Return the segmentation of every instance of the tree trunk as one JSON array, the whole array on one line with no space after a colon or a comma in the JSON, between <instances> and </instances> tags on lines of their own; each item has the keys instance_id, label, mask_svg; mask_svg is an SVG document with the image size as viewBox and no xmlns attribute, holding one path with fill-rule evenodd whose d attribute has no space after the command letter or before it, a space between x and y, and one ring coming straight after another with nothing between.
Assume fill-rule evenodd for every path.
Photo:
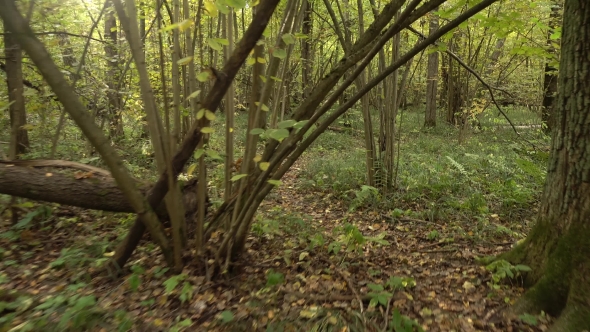
<instances>
[{"instance_id":1,"label":"tree trunk","mask_svg":"<svg viewBox=\"0 0 590 332\"><path fill-rule=\"evenodd\" d=\"M29 199L62 204L90 209L117 212L123 212L134 213L133 209L115 182L111 179L105 179L98 176L92 176L89 172L73 175L53 172L49 173L45 170L39 170L27 167L10 165L0 164L0 193ZM194 179L186 182L182 189L186 215L192 215L196 212L197 206L196 199L197 195L196 186L198 182ZM155 210L159 217L168 220L168 215L163 203ZM149 188L145 184L141 191L146 194Z\"/></svg>"},{"instance_id":2,"label":"tree trunk","mask_svg":"<svg viewBox=\"0 0 590 332\"><path fill-rule=\"evenodd\" d=\"M120 68L119 70L120 56L118 50L117 23L113 6L111 0L106 10L105 21L105 29L104 33L107 40L104 47L107 64L106 82L108 86L107 95L109 103L108 111L109 123L109 132L111 139L115 140L123 136L123 127L121 111L122 100L119 91L119 86Z\"/></svg>"},{"instance_id":3,"label":"tree trunk","mask_svg":"<svg viewBox=\"0 0 590 332\"><path fill-rule=\"evenodd\" d=\"M426 106L424 127L436 127L437 103L437 91L438 75L439 57L438 50L428 55L427 77L426 92ZM429 25L429 33L432 34L438 29L439 24L437 14L431 13L431 17Z\"/></svg>"},{"instance_id":4,"label":"tree trunk","mask_svg":"<svg viewBox=\"0 0 590 332\"><path fill-rule=\"evenodd\" d=\"M10 122L12 130L11 135L9 156L15 156L27 152L29 145L28 133L25 127L26 123L26 117L25 102L23 94L24 87L23 83L22 66L22 53L20 45L17 43L12 34L6 31L4 35L4 39L6 62L5 67L9 100L12 104L9 106Z\"/></svg>"},{"instance_id":5,"label":"tree trunk","mask_svg":"<svg viewBox=\"0 0 590 332\"><path fill-rule=\"evenodd\" d=\"M590 4L585 0L566 0L564 12L563 38L558 87L558 96L555 106L555 126L553 131L552 150L547 179L537 223L525 241L503 257L513 263L526 264L534 270L525 277L525 282L529 289L512 309L516 313L544 311L559 318L549 331L581 331L590 329L590 233L590 130L590 90L587 85L590 80L590 58L587 53L590 48Z\"/></svg>"},{"instance_id":6,"label":"tree trunk","mask_svg":"<svg viewBox=\"0 0 590 332\"><path fill-rule=\"evenodd\" d=\"M557 84L557 69L549 60L545 63L543 87L542 114L542 122L545 132L549 133L552 129L552 121L553 105L556 95L558 87ZM560 25L560 5L558 1L552 1L549 25L549 29L547 33L547 38L546 42L548 51L551 55L557 56L557 52L554 44L559 42L551 38L555 30Z\"/></svg>"}]
</instances>

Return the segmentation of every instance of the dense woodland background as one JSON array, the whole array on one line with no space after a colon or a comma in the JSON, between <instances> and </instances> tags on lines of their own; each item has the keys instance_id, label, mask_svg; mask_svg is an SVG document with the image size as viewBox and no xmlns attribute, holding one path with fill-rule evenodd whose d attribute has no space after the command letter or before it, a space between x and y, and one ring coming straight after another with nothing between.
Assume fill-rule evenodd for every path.
<instances>
[{"instance_id":1,"label":"dense woodland background","mask_svg":"<svg viewBox=\"0 0 590 332\"><path fill-rule=\"evenodd\" d=\"M582 0L553 0L523 1L415 0L369 1L291 0L23 1L1 0L0 74L7 84L0 84L0 244L0 331L70 330L123 331L237 330L303 331L529 330L579 331L588 327L588 303L579 306L589 288L582 288L578 297L567 297L576 276L589 266L583 258L590 244L569 238L579 253L560 266L551 255L568 232L551 231L568 209L576 213L570 224L584 225L589 208L585 203L551 196L548 189L564 186L564 197L583 195L584 168L573 177L545 176L568 162L558 150L579 157L587 143L573 144L581 150L566 149L557 142L586 142L588 120L562 96L579 96L579 105L589 105L583 82L588 70L576 43L588 43L589 10ZM568 74L573 86L557 82L564 62L570 68L586 68ZM562 22L569 22L571 41L562 45ZM556 296L536 297L535 288L555 291ZM567 280L545 286L547 276ZM566 44L572 58L559 57ZM557 199L564 208L551 210Z\"/></svg>"}]
</instances>

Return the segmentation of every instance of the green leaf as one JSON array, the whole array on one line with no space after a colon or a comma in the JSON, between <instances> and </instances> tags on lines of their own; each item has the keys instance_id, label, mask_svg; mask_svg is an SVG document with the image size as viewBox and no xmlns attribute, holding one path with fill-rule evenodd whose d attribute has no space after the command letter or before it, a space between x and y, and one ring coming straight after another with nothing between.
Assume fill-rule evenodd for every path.
<instances>
[{"instance_id":1,"label":"green leaf","mask_svg":"<svg viewBox=\"0 0 590 332\"><path fill-rule=\"evenodd\" d=\"M194 290L193 291L193 286L188 282L184 282L183 287L180 293L179 299L181 300L181 303L183 303L188 300L191 300Z\"/></svg>"},{"instance_id":2,"label":"green leaf","mask_svg":"<svg viewBox=\"0 0 590 332\"><path fill-rule=\"evenodd\" d=\"M205 110L205 116L207 120L211 121L215 120L216 116L215 115L212 111L208 110Z\"/></svg>"},{"instance_id":3,"label":"green leaf","mask_svg":"<svg viewBox=\"0 0 590 332\"><path fill-rule=\"evenodd\" d=\"M238 174L234 176L229 180L233 182L243 178L247 176L249 174Z\"/></svg>"},{"instance_id":4,"label":"green leaf","mask_svg":"<svg viewBox=\"0 0 590 332\"><path fill-rule=\"evenodd\" d=\"M141 280L139 276L139 275L134 273L134 274L131 275L128 281L129 282L129 286L132 291L135 292L137 291L140 284L141 284Z\"/></svg>"},{"instance_id":5,"label":"green leaf","mask_svg":"<svg viewBox=\"0 0 590 332\"><path fill-rule=\"evenodd\" d=\"M189 64L193 59L192 55L178 60L177 63L178 65L183 66Z\"/></svg>"},{"instance_id":6,"label":"green leaf","mask_svg":"<svg viewBox=\"0 0 590 332\"><path fill-rule=\"evenodd\" d=\"M96 304L96 300L95 296L91 295L86 295L88 296L83 296L77 299L72 309L80 310L84 308L92 307Z\"/></svg>"},{"instance_id":7,"label":"green leaf","mask_svg":"<svg viewBox=\"0 0 590 332\"><path fill-rule=\"evenodd\" d=\"M205 114L206 109L201 109L197 112L196 117L197 118L195 119L200 120Z\"/></svg>"},{"instance_id":8,"label":"green leaf","mask_svg":"<svg viewBox=\"0 0 590 332\"><path fill-rule=\"evenodd\" d=\"M278 128L283 129L289 128L294 126L297 122L298 121L292 120L284 120L286 121L279 122L277 125Z\"/></svg>"},{"instance_id":9,"label":"green leaf","mask_svg":"<svg viewBox=\"0 0 590 332\"><path fill-rule=\"evenodd\" d=\"M223 14L228 14L229 12L229 8L225 2L226 1L223 1L219 0L215 3L220 13L221 12Z\"/></svg>"},{"instance_id":10,"label":"green leaf","mask_svg":"<svg viewBox=\"0 0 590 332\"><path fill-rule=\"evenodd\" d=\"M382 285L371 283L370 283L366 286L369 288L373 291L378 292L383 291L384 289Z\"/></svg>"},{"instance_id":11,"label":"green leaf","mask_svg":"<svg viewBox=\"0 0 590 332\"><path fill-rule=\"evenodd\" d=\"M210 79L210 75L209 71L203 71L196 75L197 80L201 82L205 82L209 80Z\"/></svg>"},{"instance_id":12,"label":"green leaf","mask_svg":"<svg viewBox=\"0 0 590 332\"><path fill-rule=\"evenodd\" d=\"M275 49L272 53L273 56L280 59L285 59L287 55L286 51L283 49Z\"/></svg>"},{"instance_id":13,"label":"green leaf","mask_svg":"<svg viewBox=\"0 0 590 332\"><path fill-rule=\"evenodd\" d=\"M283 128L284 129L280 129L272 130L269 134L268 132L269 137L270 137L280 142L285 138L289 136L289 132L288 130Z\"/></svg>"},{"instance_id":14,"label":"green leaf","mask_svg":"<svg viewBox=\"0 0 590 332\"><path fill-rule=\"evenodd\" d=\"M202 129L201 127L201 132L205 134L209 134L214 132L214 129L210 127L203 127Z\"/></svg>"},{"instance_id":15,"label":"green leaf","mask_svg":"<svg viewBox=\"0 0 590 332\"><path fill-rule=\"evenodd\" d=\"M267 182L272 185L278 186L282 185L282 181L278 180L275 180L271 179L272 180L268 180Z\"/></svg>"},{"instance_id":16,"label":"green leaf","mask_svg":"<svg viewBox=\"0 0 590 332\"><path fill-rule=\"evenodd\" d=\"M260 128L255 128L250 131L251 136L252 135L259 135L263 133L264 133L264 129Z\"/></svg>"},{"instance_id":17,"label":"green leaf","mask_svg":"<svg viewBox=\"0 0 590 332\"><path fill-rule=\"evenodd\" d=\"M207 44L213 49L217 51L221 51L223 48L221 44L214 38L208 38L207 40Z\"/></svg>"},{"instance_id":18,"label":"green leaf","mask_svg":"<svg viewBox=\"0 0 590 332\"><path fill-rule=\"evenodd\" d=\"M220 317L223 323L228 323L234 320L234 316L232 312L228 310L226 310L220 313Z\"/></svg>"},{"instance_id":19,"label":"green leaf","mask_svg":"<svg viewBox=\"0 0 590 332\"><path fill-rule=\"evenodd\" d=\"M537 319L535 316L528 314L523 314L518 316L521 321L527 324L532 326L536 326L538 323Z\"/></svg>"},{"instance_id":20,"label":"green leaf","mask_svg":"<svg viewBox=\"0 0 590 332\"><path fill-rule=\"evenodd\" d=\"M259 168L263 171L266 171L268 168L270 163L268 162L262 162L259 164Z\"/></svg>"},{"instance_id":21,"label":"green leaf","mask_svg":"<svg viewBox=\"0 0 590 332\"><path fill-rule=\"evenodd\" d=\"M222 45L227 46L229 45L229 41L227 39L223 38L217 38L216 41Z\"/></svg>"},{"instance_id":22,"label":"green leaf","mask_svg":"<svg viewBox=\"0 0 590 332\"><path fill-rule=\"evenodd\" d=\"M193 99L199 96L201 92L201 90L197 90L193 92L186 98L189 99Z\"/></svg>"},{"instance_id":23,"label":"green leaf","mask_svg":"<svg viewBox=\"0 0 590 332\"><path fill-rule=\"evenodd\" d=\"M180 282L182 278L181 275L175 275L166 280L163 284L165 287L165 292L166 294L170 294L178 285Z\"/></svg>"},{"instance_id":24,"label":"green leaf","mask_svg":"<svg viewBox=\"0 0 590 332\"><path fill-rule=\"evenodd\" d=\"M255 64L256 63L256 59L252 57L250 57L246 60L246 64L250 66Z\"/></svg>"},{"instance_id":25,"label":"green leaf","mask_svg":"<svg viewBox=\"0 0 590 332\"><path fill-rule=\"evenodd\" d=\"M298 129L300 129L304 127L305 125L309 120L303 120L301 121L300 121L293 125L293 128Z\"/></svg>"},{"instance_id":26,"label":"green leaf","mask_svg":"<svg viewBox=\"0 0 590 332\"><path fill-rule=\"evenodd\" d=\"M275 271L271 269L268 274L267 277L267 281L266 285L269 286L274 286L280 284L284 282L284 276L283 274L278 272L273 272Z\"/></svg>"},{"instance_id":27,"label":"green leaf","mask_svg":"<svg viewBox=\"0 0 590 332\"><path fill-rule=\"evenodd\" d=\"M206 150L206 153L210 158L219 160L223 160L223 159L219 154L217 151L208 149L210 150Z\"/></svg>"},{"instance_id":28,"label":"green leaf","mask_svg":"<svg viewBox=\"0 0 590 332\"><path fill-rule=\"evenodd\" d=\"M165 32L170 31L179 27L180 23L173 23L175 24L168 25L161 29L160 32ZM116 27L114 27L110 30L115 29L112 31L116 31Z\"/></svg>"},{"instance_id":29,"label":"green leaf","mask_svg":"<svg viewBox=\"0 0 590 332\"><path fill-rule=\"evenodd\" d=\"M246 5L246 4L245 0L226 0L227 4L235 9L243 9Z\"/></svg>"},{"instance_id":30,"label":"green leaf","mask_svg":"<svg viewBox=\"0 0 590 332\"><path fill-rule=\"evenodd\" d=\"M287 33L282 36L282 38L283 42L288 45L294 44L296 41L295 37L292 34L288 33Z\"/></svg>"},{"instance_id":31,"label":"green leaf","mask_svg":"<svg viewBox=\"0 0 590 332\"><path fill-rule=\"evenodd\" d=\"M203 148L196 150L194 154L194 158L197 159L199 159L204 153L205 152Z\"/></svg>"},{"instance_id":32,"label":"green leaf","mask_svg":"<svg viewBox=\"0 0 590 332\"><path fill-rule=\"evenodd\" d=\"M529 272L533 270L528 266L519 264L520 265L516 265L515 268L518 271Z\"/></svg>"}]
</instances>

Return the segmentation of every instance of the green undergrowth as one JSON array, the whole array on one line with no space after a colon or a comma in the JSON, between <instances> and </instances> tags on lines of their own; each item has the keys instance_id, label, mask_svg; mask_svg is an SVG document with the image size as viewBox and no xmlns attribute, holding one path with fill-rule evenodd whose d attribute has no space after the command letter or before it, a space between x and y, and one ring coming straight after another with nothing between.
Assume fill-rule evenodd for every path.
<instances>
[{"instance_id":1,"label":"green undergrowth","mask_svg":"<svg viewBox=\"0 0 590 332\"><path fill-rule=\"evenodd\" d=\"M384 197L378 189L366 186L366 160L363 137L356 137L350 134L330 131L321 136L306 156L305 166L301 173L301 190L330 191L343 200L353 209L372 208L401 211L411 211L412 217L435 221L457 219L481 221L491 216L512 222L516 222L531 217L543 185L548 161L548 138L537 128L525 128L521 134L529 142L535 144L535 148L514 134L510 128L483 125L482 130L470 129L459 144L459 129L439 122L438 127L427 130L422 128L423 112L406 112L402 120L401 139L396 141L400 150L397 165L396 189ZM524 120L514 125L524 124ZM529 118L535 115L528 113Z\"/></svg>"}]
</instances>

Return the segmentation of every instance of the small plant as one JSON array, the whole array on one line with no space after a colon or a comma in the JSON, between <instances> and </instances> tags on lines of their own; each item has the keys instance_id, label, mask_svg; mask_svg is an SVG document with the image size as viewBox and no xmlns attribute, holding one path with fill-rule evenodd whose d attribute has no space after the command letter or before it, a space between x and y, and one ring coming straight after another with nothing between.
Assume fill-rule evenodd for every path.
<instances>
[{"instance_id":1,"label":"small plant","mask_svg":"<svg viewBox=\"0 0 590 332\"><path fill-rule=\"evenodd\" d=\"M128 282L130 288L133 292L137 292L138 289L141 283L141 275L146 271L141 266L137 265L133 265L131 268L132 273L133 272L131 276L129 277Z\"/></svg>"},{"instance_id":2,"label":"small plant","mask_svg":"<svg viewBox=\"0 0 590 332\"><path fill-rule=\"evenodd\" d=\"M401 314L397 308L392 312L392 318L390 324L390 331L397 332L412 332L416 331L423 332L423 328L414 320L406 316Z\"/></svg>"},{"instance_id":3,"label":"small plant","mask_svg":"<svg viewBox=\"0 0 590 332\"><path fill-rule=\"evenodd\" d=\"M353 211L361 207L369 206L373 206L379 203L381 199L381 197L378 189L371 186L363 185L360 190L354 192L356 197L353 200L350 206L349 210Z\"/></svg>"},{"instance_id":4,"label":"small plant","mask_svg":"<svg viewBox=\"0 0 590 332\"><path fill-rule=\"evenodd\" d=\"M165 286L165 294L169 295L173 293L181 282L183 282L183 286L179 294L179 298L182 304L183 303L188 300L192 299L194 292L194 288L192 284L188 281L185 280L189 277L185 274L180 274L171 277L165 281L164 281L163 285Z\"/></svg>"},{"instance_id":5,"label":"small plant","mask_svg":"<svg viewBox=\"0 0 590 332\"><path fill-rule=\"evenodd\" d=\"M61 250L60 256L56 260L49 264L50 267L59 269L65 267L75 267L84 265L92 260L82 249L78 248L65 248Z\"/></svg>"},{"instance_id":6,"label":"small plant","mask_svg":"<svg viewBox=\"0 0 590 332\"><path fill-rule=\"evenodd\" d=\"M312 250L316 247L321 247L325 244L325 240L322 234L320 233L316 233L311 237L309 245L309 249Z\"/></svg>"},{"instance_id":7,"label":"small plant","mask_svg":"<svg viewBox=\"0 0 590 332\"><path fill-rule=\"evenodd\" d=\"M385 286L393 291L401 289L410 288L415 287L416 285L415 279L411 277L401 277L393 276L386 282Z\"/></svg>"},{"instance_id":8,"label":"small plant","mask_svg":"<svg viewBox=\"0 0 590 332\"><path fill-rule=\"evenodd\" d=\"M432 230L434 231L430 231L427 236L428 240L433 241L439 238L439 232L436 230Z\"/></svg>"},{"instance_id":9,"label":"small plant","mask_svg":"<svg viewBox=\"0 0 590 332\"><path fill-rule=\"evenodd\" d=\"M394 294L386 291L382 285L370 283L366 286L372 291L367 294L370 298L370 307L375 307L378 305L387 306L388 302Z\"/></svg>"},{"instance_id":10,"label":"small plant","mask_svg":"<svg viewBox=\"0 0 590 332\"><path fill-rule=\"evenodd\" d=\"M500 286L498 284L507 278L511 279L519 275L523 272L527 272L531 271L530 267L523 265L518 265L514 266L505 260L496 260L486 266L486 269L492 273L492 280L493 282L492 287L497 290Z\"/></svg>"},{"instance_id":11,"label":"small plant","mask_svg":"<svg viewBox=\"0 0 590 332\"><path fill-rule=\"evenodd\" d=\"M234 316L232 312L228 310L225 310L219 314L219 319L224 323L228 323L233 321L234 320Z\"/></svg>"},{"instance_id":12,"label":"small plant","mask_svg":"<svg viewBox=\"0 0 590 332\"><path fill-rule=\"evenodd\" d=\"M284 275L271 269L271 270L268 271L267 275L267 279L266 286L268 287L272 287L283 283L284 281Z\"/></svg>"}]
</instances>

